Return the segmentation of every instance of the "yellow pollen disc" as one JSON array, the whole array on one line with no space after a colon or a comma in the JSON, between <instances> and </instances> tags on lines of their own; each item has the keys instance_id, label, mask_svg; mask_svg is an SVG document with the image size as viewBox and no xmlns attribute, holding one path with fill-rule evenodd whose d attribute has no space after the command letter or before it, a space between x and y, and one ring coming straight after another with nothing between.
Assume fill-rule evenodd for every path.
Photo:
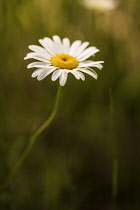
<instances>
[{"instance_id":1,"label":"yellow pollen disc","mask_svg":"<svg viewBox=\"0 0 140 210\"><path fill-rule=\"evenodd\" d=\"M58 67L62 69L67 69L71 70L77 67L78 66L78 62L76 58L70 55L66 54L58 54L56 55L51 59L52 65Z\"/></svg>"}]
</instances>

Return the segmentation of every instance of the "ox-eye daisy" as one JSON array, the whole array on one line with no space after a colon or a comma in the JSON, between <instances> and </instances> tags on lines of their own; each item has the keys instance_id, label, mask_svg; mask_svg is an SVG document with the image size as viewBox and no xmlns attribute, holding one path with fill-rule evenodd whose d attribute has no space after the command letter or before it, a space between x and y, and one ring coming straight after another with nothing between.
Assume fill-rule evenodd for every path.
<instances>
[{"instance_id":1,"label":"ox-eye daisy","mask_svg":"<svg viewBox=\"0 0 140 210\"><path fill-rule=\"evenodd\" d=\"M74 75L76 79L80 79L85 80L85 77L83 73L87 73L88 74L94 78L97 79L97 73L90 67L96 67L100 69L104 66L102 66L103 61L98 61L86 60L91 56L92 56L100 50L95 47L87 47L89 44L89 42L83 42L83 43L79 40L74 41L70 46L70 42L68 38L63 38L61 42L61 40L59 36L56 35L52 37L53 39L46 37L44 39L40 39L39 42L42 46L42 47L35 45L30 45L28 48L35 52L32 52L28 53L24 59L30 59L32 58L38 60L38 62L34 62L28 65L27 68L38 68L32 73L32 77L36 77L39 81L43 79L47 76L52 73L52 77L51 78L53 82L59 78L60 86L64 86L67 80L68 74L70 73Z\"/></svg>"}]
</instances>

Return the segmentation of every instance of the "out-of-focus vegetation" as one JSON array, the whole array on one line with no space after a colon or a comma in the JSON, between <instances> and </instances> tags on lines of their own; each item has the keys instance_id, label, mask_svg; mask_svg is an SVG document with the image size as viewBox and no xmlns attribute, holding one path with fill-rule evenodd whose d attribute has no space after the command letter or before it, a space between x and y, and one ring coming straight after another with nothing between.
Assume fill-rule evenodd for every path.
<instances>
[{"instance_id":1,"label":"out-of-focus vegetation","mask_svg":"<svg viewBox=\"0 0 140 210\"><path fill-rule=\"evenodd\" d=\"M41 82L31 78L31 70L27 70L27 64L31 61L23 61L24 56L29 52L28 45L33 44L38 44L38 39L56 34L62 37L68 37L72 41L78 39L86 41L100 49L94 60L105 60L104 70L98 72L99 76L97 81L87 75L85 82L76 80L73 76L69 75L68 81L64 87L59 111L55 120L37 142L28 157L8 188L0 194L0 210L30 210L34 209L43 210L107 210L112 209L112 200L111 196L112 186L112 155L111 144L115 141L118 160L118 182L117 209L126 210L132 209L136 210L140 209L140 91L140 61L139 57L140 41L140 2L136 0L126 0L120 1L116 9L108 14L102 14L83 7L81 1L71 0L0 0L0 67L1 71L0 94L0 180L2 184L27 144L29 138L40 125L46 120L50 113L54 103L58 82L52 82L49 76ZM114 113L113 118L113 127L110 136L110 89L112 92Z\"/></svg>"}]
</instances>

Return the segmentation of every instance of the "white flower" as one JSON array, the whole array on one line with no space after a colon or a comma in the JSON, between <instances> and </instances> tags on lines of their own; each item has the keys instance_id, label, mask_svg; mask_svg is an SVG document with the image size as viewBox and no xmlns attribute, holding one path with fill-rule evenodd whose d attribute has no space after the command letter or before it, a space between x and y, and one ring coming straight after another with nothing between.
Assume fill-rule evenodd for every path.
<instances>
[{"instance_id":1,"label":"white flower","mask_svg":"<svg viewBox=\"0 0 140 210\"><path fill-rule=\"evenodd\" d=\"M89 44L89 42L83 42L83 43L79 40L74 41L71 45L69 39L65 38L61 40L59 36L55 35L52 40L51 38L45 37L44 39L40 39L39 41L42 46L42 47L35 45L30 45L28 48L35 52L32 52L28 53L24 59L30 59L32 58L38 60L38 62L34 62L28 65L27 68L38 68L32 73L32 77L36 77L39 81L44 79L47 76L52 73L52 77L51 78L53 82L59 78L60 86L64 86L67 80L68 74L70 73L74 75L76 79L80 79L85 80L85 77L83 73L87 73L88 74L94 78L97 79L97 73L90 67L96 67L100 69L103 67L101 63L103 63L103 61L97 61L85 60L88 58L93 55L99 51L96 47L87 47Z\"/></svg>"},{"instance_id":2,"label":"white flower","mask_svg":"<svg viewBox=\"0 0 140 210\"><path fill-rule=\"evenodd\" d=\"M83 0L83 5L90 9L93 9L100 12L108 12L114 9L117 5L116 1L114 0Z\"/></svg>"}]
</instances>

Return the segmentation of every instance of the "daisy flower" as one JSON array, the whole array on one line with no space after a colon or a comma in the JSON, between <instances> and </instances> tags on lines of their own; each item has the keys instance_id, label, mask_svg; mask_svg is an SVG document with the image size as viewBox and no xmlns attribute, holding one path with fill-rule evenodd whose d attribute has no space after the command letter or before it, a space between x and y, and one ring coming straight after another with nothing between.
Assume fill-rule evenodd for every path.
<instances>
[{"instance_id":1,"label":"daisy flower","mask_svg":"<svg viewBox=\"0 0 140 210\"><path fill-rule=\"evenodd\" d=\"M75 76L75 78L79 80L80 79L85 80L85 77L83 73L87 73L88 74L94 78L97 79L97 74L92 68L92 67L96 67L100 69L102 69L102 65L103 61L98 61L86 60L91 56L92 56L99 51L96 47L87 47L89 44L89 42L83 42L83 43L79 40L74 41L71 45L69 40L68 38L64 38L61 40L59 36L55 35L51 39L47 37L43 38L44 39L39 39L39 43L43 46L42 47L35 45L31 45L30 44L29 49L33 51L33 52L28 53L24 59L35 59L39 61L31 63L26 67L29 68L37 68L32 74L32 78L37 77L37 80L41 81L42 80L50 74L52 73L52 74L51 78L53 82L59 78L59 82L61 86L64 86L67 80L68 76L69 72L70 73Z\"/></svg>"}]
</instances>

